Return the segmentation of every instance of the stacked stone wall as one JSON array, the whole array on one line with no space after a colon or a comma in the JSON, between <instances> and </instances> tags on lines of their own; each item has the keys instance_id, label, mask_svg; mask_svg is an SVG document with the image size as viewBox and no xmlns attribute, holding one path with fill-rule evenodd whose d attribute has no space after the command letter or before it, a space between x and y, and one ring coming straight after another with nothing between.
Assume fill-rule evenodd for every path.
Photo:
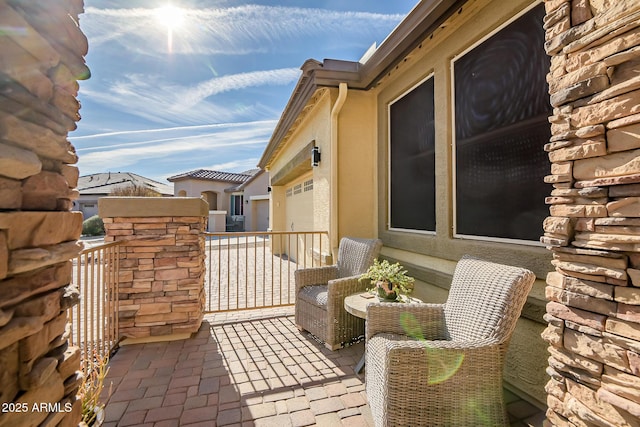
<instances>
[{"instance_id":1,"label":"stacked stone wall","mask_svg":"<svg viewBox=\"0 0 640 427\"><path fill-rule=\"evenodd\" d=\"M133 339L166 338L171 336L182 337L197 331L201 325L205 301L204 284L205 266L204 241L207 207L203 205L203 215L185 216L103 216L107 234L104 240L124 242L120 250L119 271L119 332L121 337ZM135 207L137 203L143 210L148 203L144 199L106 198L99 201L101 216L109 202L125 202L128 208ZM164 199L156 201L165 205L185 203L184 199ZM159 207L156 213L161 215L169 211ZM199 199L193 199L198 205L204 202ZM109 211L117 212L117 207Z\"/></svg>"},{"instance_id":2,"label":"stacked stone wall","mask_svg":"<svg viewBox=\"0 0 640 427\"><path fill-rule=\"evenodd\" d=\"M81 408L76 396L81 379L79 349L68 345L69 329L66 310L78 301L78 292L71 284L71 259L82 249L78 241L82 225L82 214L70 211L77 192L78 169L74 166L78 156L66 137L79 119L78 80L90 77L83 58L87 51L87 40L78 27L78 15L83 12L82 0L29 1L25 0L0 0L0 183L0 426L47 425L71 426L80 423Z\"/></svg>"},{"instance_id":3,"label":"stacked stone wall","mask_svg":"<svg viewBox=\"0 0 640 427\"><path fill-rule=\"evenodd\" d=\"M546 146L551 162L551 174L545 178L554 187L548 200L550 215L544 222L545 235L541 239L552 251L555 270L547 276L547 327L543 335L549 346L547 423L553 425L588 426L640 426L640 3L636 0L545 0L546 49L552 60L548 77L550 97L554 112L550 118L552 137Z\"/></svg>"}]
</instances>

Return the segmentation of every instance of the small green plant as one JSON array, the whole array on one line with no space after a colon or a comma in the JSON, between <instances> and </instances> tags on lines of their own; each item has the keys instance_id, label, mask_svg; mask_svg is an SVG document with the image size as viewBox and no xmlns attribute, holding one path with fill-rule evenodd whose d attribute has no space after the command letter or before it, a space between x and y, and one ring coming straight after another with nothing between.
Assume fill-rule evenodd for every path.
<instances>
[{"instance_id":1,"label":"small green plant","mask_svg":"<svg viewBox=\"0 0 640 427\"><path fill-rule=\"evenodd\" d=\"M83 221L82 230L82 234L85 235L91 236L104 235L105 231L103 220L97 215L95 215Z\"/></svg>"},{"instance_id":2,"label":"small green plant","mask_svg":"<svg viewBox=\"0 0 640 427\"><path fill-rule=\"evenodd\" d=\"M383 296L381 290L387 295L410 294L413 290L415 278L407 275L407 270L398 263L392 264L387 260L379 261L377 258L365 273L361 275L360 280L369 279L374 286L371 290L377 290L380 296Z\"/></svg>"},{"instance_id":3,"label":"small green plant","mask_svg":"<svg viewBox=\"0 0 640 427\"><path fill-rule=\"evenodd\" d=\"M82 382L78 391L78 396L82 403L82 420L87 426L91 426L97 423L101 423L104 418L104 410L105 404L100 402L100 396L104 388L104 382L109 370L107 365L109 360L108 356L101 356L95 350L91 357L92 359L88 361L83 360L83 365L87 364ZM107 394L111 396L111 385Z\"/></svg>"}]
</instances>

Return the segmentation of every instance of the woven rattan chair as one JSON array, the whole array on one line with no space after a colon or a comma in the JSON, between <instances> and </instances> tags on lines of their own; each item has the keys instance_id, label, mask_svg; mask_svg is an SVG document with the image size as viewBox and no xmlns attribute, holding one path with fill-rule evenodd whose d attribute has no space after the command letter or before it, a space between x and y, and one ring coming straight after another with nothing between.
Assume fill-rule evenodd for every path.
<instances>
[{"instance_id":1,"label":"woven rattan chair","mask_svg":"<svg viewBox=\"0 0 640 427\"><path fill-rule=\"evenodd\" d=\"M503 396L502 379L504 359L510 338L535 278L534 274L526 269L502 265L465 256L457 264L448 298L445 304L418 304L372 303L367 308L366 352L366 392L376 426L506 426L508 422Z\"/></svg>"},{"instance_id":2,"label":"woven rattan chair","mask_svg":"<svg viewBox=\"0 0 640 427\"><path fill-rule=\"evenodd\" d=\"M346 312L344 308L344 298L351 294L365 290L367 283L358 281L361 274L365 272L379 253L382 244L381 240L351 238L345 237L340 240L337 263L335 265L316 268L300 269L295 271L296 294L295 313L295 322L299 329L308 331L324 342L327 348L334 350L342 346L342 344L360 336L364 335L364 319L360 319Z\"/></svg>"}]
</instances>

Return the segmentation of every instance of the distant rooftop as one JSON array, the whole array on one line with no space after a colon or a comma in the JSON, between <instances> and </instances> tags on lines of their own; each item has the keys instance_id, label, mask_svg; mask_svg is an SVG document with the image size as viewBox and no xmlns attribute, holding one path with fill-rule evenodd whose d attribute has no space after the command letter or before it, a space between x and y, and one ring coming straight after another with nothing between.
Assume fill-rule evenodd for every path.
<instances>
[{"instance_id":1,"label":"distant rooftop","mask_svg":"<svg viewBox=\"0 0 640 427\"><path fill-rule=\"evenodd\" d=\"M130 172L108 172L81 176L78 181L78 189L81 195L92 194L107 195L117 188L127 187L133 185L148 188L157 192L165 196L173 196L173 186L169 184L165 184Z\"/></svg>"},{"instance_id":2,"label":"distant rooftop","mask_svg":"<svg viewBox=\"0 0 640 427\"><path fill-rule=\"evenodd\" d=\"M172 176L166 179L171 182L187 179L195 179L216 181L241 184L248 181L261 170L259 169L253 169L240 173L224 172L202 169L186 172L182 174Z\"/></svg>"}]
</instances>

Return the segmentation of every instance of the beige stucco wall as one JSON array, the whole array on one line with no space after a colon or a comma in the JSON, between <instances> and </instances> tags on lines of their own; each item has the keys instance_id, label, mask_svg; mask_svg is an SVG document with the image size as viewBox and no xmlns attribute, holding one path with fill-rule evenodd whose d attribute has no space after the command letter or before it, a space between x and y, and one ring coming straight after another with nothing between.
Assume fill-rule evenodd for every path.
<instances>
[{"instance_id":1,"label":"beige stucco wall","mask_svg":"<svg viewBox=\"0 0 640 427\"><path fill-rule=\"evenodd\" d=\"M257 208L257 205L261 203L260 198L268 197L268 193L267 189L269 185L268 173L263 172L245 186L243 190L244 201L245 231L266 231L266 226L262 228L258 225L262 223L257 216L261 214L261 210Z\"/></svg>"},{"instance_id":2,"label":"beige stucco wall","mask_svg":"<svg viewBox=\"0 0 640 427\"><path fill-rule=\"evenodd\" d=\"M545 327L542 322L545 300L543 279L551 268L550 256L543 246L453 238L454 204L452 156L452 92L451 59L461 53L532 3L528 1L492 1L482 0L470 2L430 39L426 40L377 87L378 195L378 230L384 244L382 255L406 264L419 279L417 294L425 299L440 302L444 300L455 262L464 254L471 254L498 262L526 267L534 271L538 278L525 309L524 318L519 322L506 363L505 380L524 396L533 397L542 405L546 398L544 388L547 378L545 373L546 345L539 335ZM436 179L436 234L432 235L387 230L388 158L388 105L408 90L432 74L434 75L435 91Z\"/></svg>"},{"instance_id":3,"label":"beige stucco wall","mask_svg":"<svg viewBox=\"0 0 640 427\"><path fill-rule=\"evenodd\" d=\"M337 144L338 236L337 241L344 236L369 237L375 236L377 225L377 210L375 185L376 175L375 171L376 157L375 137L376 133L375 95L371 92L349 90L345 102L338 115L338 140ZM278 203L286 203L286 198L279 194L303 178L312 178L314 182L313 199L313 230L330 230L331 196L331 112L338 94L338 88L318 90L314 105L297 126L284 148L276 158L270 169L271 177L279 173L302 150L313 140L320 149L322 158L320 164L309 172L305 172L295 176L282 185L273 187L273 198L272 226L275 231L280 227L288 230L287 223L282 218L285 212Z\"/></svg>"},{"instance_id":4,"label":"beige stucco wall","mask_svg":"<svg viewBox=\"0 0 640 427\"><path fill-rule=\"evenodd\" d=\"M376 173L376 119L375 96L372 90L367 92L350 90L345 103L338 117L338 239L344 236L370 238L377 235Z\"/></svg>"},{"instance_id":5,"label":"beige stucco wall","mask_svg":"<svg viewBox=\"0 0 640 427\"><path fill-rule=\"evenodd\" d=\"M174 194L178 196L183 189L186 193L186 197L200 197L202 193L207 191L217 193L217 210L224 211L229 211L230 194L224 192L225 189L235 185L231 183L226 183L204 180L187 179L174 182Z\"/></svg>"},{"instance_id":6,"label":"beige stucco wall","mask_svg":"<svg viewBox=\"0 0 640 427\"><path fill-rule=\"evenodd\" d=\"M271 177L275 176L291 163L295 156L299 153L312 141L319 147L321 154L321 163L312 169L311 176L313 180L313 230L318 231L328 231L330 219L330 164L329 160L331 155L330 134L330 111L336 96L329 90L319 90L312 100L315 104L304 116L295 130L288 139L286 144L270 166L269 173ZM272 185L272 200L271 225L272 231L290 231L287 225L286 214L286 201L285 192L292 184L308 174L308 169L297 175L292 176L280 185Z\"/></svg>"}]
</instances>

